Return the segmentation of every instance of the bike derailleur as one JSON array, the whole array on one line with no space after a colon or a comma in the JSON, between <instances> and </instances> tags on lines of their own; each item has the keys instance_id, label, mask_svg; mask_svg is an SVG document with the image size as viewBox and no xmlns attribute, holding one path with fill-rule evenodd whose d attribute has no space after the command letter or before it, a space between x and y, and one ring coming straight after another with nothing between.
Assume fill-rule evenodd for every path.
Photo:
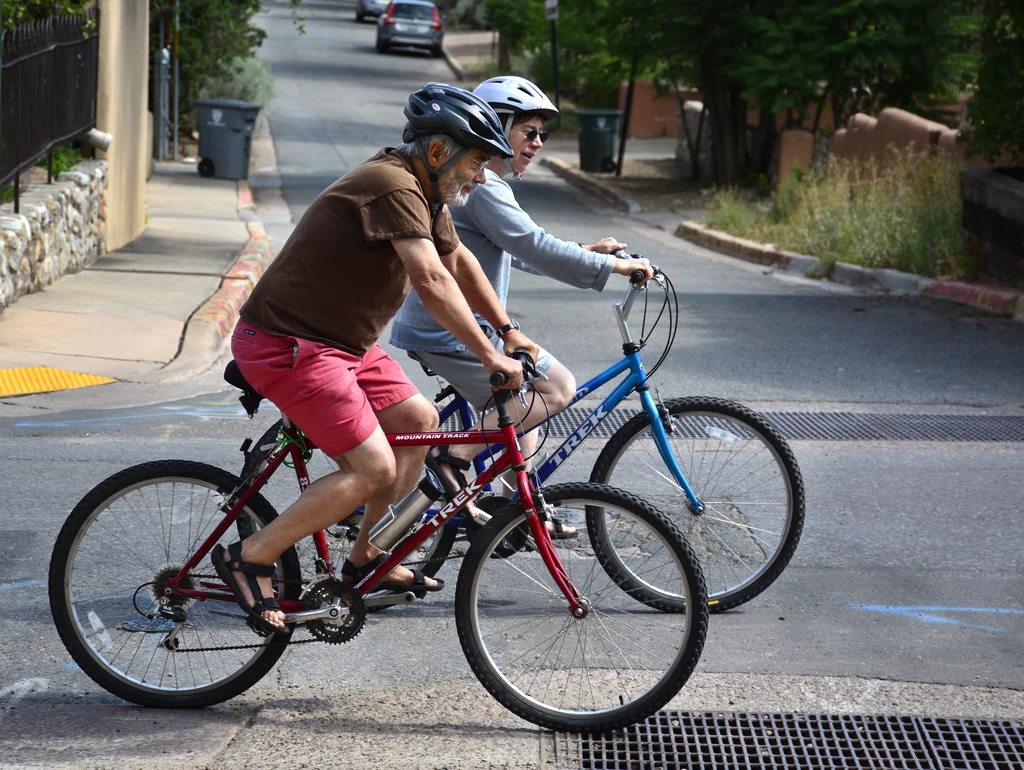
<instances>
[{"instance_id":1,"label":"bike derailleur","mask_svg":"<svg viewBox=\"0 0 1024 770\"><path fill-rule=\"evenodd\" d=\"M338 644L348 642L360 633L365 620L366 609L362 598L353 587L331 576L322 575L310 582L301 595L305 611L322 610L336 607L337 613L333 616L323 617L305 622L305 627L315 639L329 643Z\"/></svg>"}]
</instances>

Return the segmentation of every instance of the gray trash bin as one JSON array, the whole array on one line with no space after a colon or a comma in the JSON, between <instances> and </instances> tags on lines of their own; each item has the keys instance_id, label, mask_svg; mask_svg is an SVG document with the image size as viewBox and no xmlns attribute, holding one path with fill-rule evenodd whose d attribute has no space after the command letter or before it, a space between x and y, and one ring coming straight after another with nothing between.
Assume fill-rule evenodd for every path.
<instances>
[{"instance_id":1,"label":"gray trash bin","mask_svg":"<svg viewBox=\"0 0 1024 770\"><path fill-rule=\"evenodd\" d=\"M574 111L579 127L580 169L589 172L605 172L614 171L617 166L615 161L619 122L621 111L614 109L581 108Z\"/></svg>"},{"instance_id":2,"label":"gray trash bin","mask_svg":"<svg viewBox=\"0 0 1024 770\"><path fill-rule=\"evenodd\" d=\"M197 171L201 176L231 179L247 179L252 135L261 105L230 99L192 100L191 105L198 111L199 139L198 153L200 157Z\"/></svg>"}]
</instances>

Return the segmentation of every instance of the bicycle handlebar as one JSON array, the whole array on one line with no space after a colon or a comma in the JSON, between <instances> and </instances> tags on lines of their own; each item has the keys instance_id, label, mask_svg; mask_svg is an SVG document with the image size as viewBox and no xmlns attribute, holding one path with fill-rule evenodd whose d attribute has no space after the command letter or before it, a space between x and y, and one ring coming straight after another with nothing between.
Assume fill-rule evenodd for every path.
<instances>
[{"instance_id":1,"label":"bicycle handlebar","mask_svg":"<svg viewBox=\"0 0 1024 770\"><path fill-rule=\"evenodd\" d=\"M514 359L520 362L524 369L524 375L532 372L536 374L535 363L529 353L524 349L516 349L509 357ZM494 372L490 374L489 382L492 387L501 387L507 380L506 375L502 372Z\"/></svg>"}]
</instances>

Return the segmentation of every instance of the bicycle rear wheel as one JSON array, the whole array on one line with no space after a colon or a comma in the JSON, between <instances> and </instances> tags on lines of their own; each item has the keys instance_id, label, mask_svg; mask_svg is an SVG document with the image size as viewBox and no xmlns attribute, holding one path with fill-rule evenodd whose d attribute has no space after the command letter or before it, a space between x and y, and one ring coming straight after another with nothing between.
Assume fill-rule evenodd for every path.
<instances>
[{"instance_id":1,"label":"bicycle rear wheel","mask_svg":"<svg viewBox=\"0 0 1024 770\"><path fill-rule=\"evenodd\" d=\"M246 690L262 678L282 655L291 631L264 638L249 630L239 608L230 602L192 600L178 593L161 606L163 582L177 573L225 516L221 506L240 480L219 468L188 461L159 461L128 468L103 481L79 502L60 531L52 555L49 574L50 607L60 638L76 663L98 684L119 697L145 706L195 708L222 702ZM224 546L267 525L277 514L259 494L254 495L221 540ZM281 598L296 599L300 591L300 573L293 549L286 550L276 565L281 579L277 587ZM182 582L190 588L200 588L203 582L221 583L206 559Z\"/></svg>"},{"instance_id":2,"label":"bicycle rear wheel","mask_svg":"<svg viewBox=\"0 0 1024 770\"><path fill-rule=\"evenodd\" d=\"M705 588L699 565L677 529L663 516L638 498L604 486L590 483L557 485L543 489L545 501L562 509L578 509L580 521L589 508L632 526L605 530L633 574L642 576L653 568L678 600L671 612L651 606L640 594L623 589L602 566L587 536L552 543L570 579L590 604L586 617L576 619L536 550L528 546L511 553L507 544L521 542L527 517L518 503L498 514L476 535L459 576L455 604L459 641L477 678L496 699L515 714L542 727L566 730L609 730L647 718L677 694L694 669L703 647L708 621Z\"/></svg>"},{"instance_id":3,"label":"bicycle rear wheel","mask_svg":"<svg viewBox=\"0 0 1024 770\"><path fill-rule=\"evenodd\" d=\"M666 467L653 438L649 416L642 412L628 421L610 439L594 465L590 481L605 483L644 496L678 526L700 560L707 583L711 612L719 612L739 606L761 593L779 577L790 561L800 539L805 515L804 485L792 450L769 422L748 408L722 399L693 397L664 402L670 418L665 424L672 453L706 511L700 516L692 515L684 493ZM591 537L601 537L602 520L595 519ZM614 554L610 546L599 553L600 557ZM663 592L652 590L652 599Z\"/></svg>"}]
</instances>

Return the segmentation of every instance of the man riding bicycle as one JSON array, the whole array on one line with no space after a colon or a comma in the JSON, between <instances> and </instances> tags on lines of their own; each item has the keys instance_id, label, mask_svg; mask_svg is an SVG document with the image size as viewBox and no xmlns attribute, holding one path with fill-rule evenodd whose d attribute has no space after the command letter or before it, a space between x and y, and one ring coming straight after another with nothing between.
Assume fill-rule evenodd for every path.
<instances>
[{"instance_id":1,"label":"man riding bicycle","mask_svg":"<svg viewBox=\"0 0 1024 770\"><path fill-rule=\"evenodd\" d=\"M502 304L470 250L460 243L446 205L460 206L472 190L486 181L484 169L493 158L514 155L492 108L472 93L447 84L429 83L410 96L404 112L408 121L400 148L386 148L327 188L312 203L246 303L232 338L232 353L243 376L339 465L340 470L317 480L270 525L226 549L218 545L211 557L219 576L231 587L254 627L268 633L284 627L284 616L272 592L273 565L283 551L305 537L340 520L365 502L364 525L341 571L344 579L356 583L384 558L368 543L367 534L392 503L413 487L423 465L424 448L390 448L385 433L435 431L437 412L376 341L412 288L426 311L477 358L483 371L504 373L508 389L519 388L523 374L520 363L501 354L484 334L473 310L495 328L511 326ZM396 590L438 591L444 583L399 566L377 588ZM537 358L538 347L517 330L504 335L506 354L521 347Z\"/></svg>"},{"instance_id":2,"label":"man riding bicycle","mask_svg":"<svg viewBox=\"0 0 1024 770\"><path fill-rule=\"evenodd\" d=\"M648 260L619 259L611 255L627 246L611 236L590 245L562 241L548 234L519 206L511 187L502 177L511 175L518 180L539 152L548 135L543 126L559 112L537 85L521 77L501 76L482 82L473 93L491 105L503 124L503 133L514 153L511 157L493 156L486 167L487 184L469 197L467 204L451 212L459 238L473 251L504 307L513 258L530 270L581 288L602 291L611 273L628 276L641 269L649 279L653 274ZM451 383L479 412L483 410L491 395L487 370L467 346L437 321L417 295L409 295L393 321L390 343L405 350L413 358ZM547 408L532 408L519 425L525 431L565 408L576 392L574 376L546 350L541 349L536 367L548 380L536 380L529 385L543 396ZM451 486L460 487L466 483L463 471L471 469L471 460L484 446L443 447L439 459ZM494 345L506 342L518 322L498 327L479 314L477 320ZM530 457L536 447L537 433L524 434L520 442L524 456ZM548 523L554 537L572 536L576 531L559 521ZM483 421L485 428L494 429L497 417L492 411Z\"/></svg>"}]
</instances>

